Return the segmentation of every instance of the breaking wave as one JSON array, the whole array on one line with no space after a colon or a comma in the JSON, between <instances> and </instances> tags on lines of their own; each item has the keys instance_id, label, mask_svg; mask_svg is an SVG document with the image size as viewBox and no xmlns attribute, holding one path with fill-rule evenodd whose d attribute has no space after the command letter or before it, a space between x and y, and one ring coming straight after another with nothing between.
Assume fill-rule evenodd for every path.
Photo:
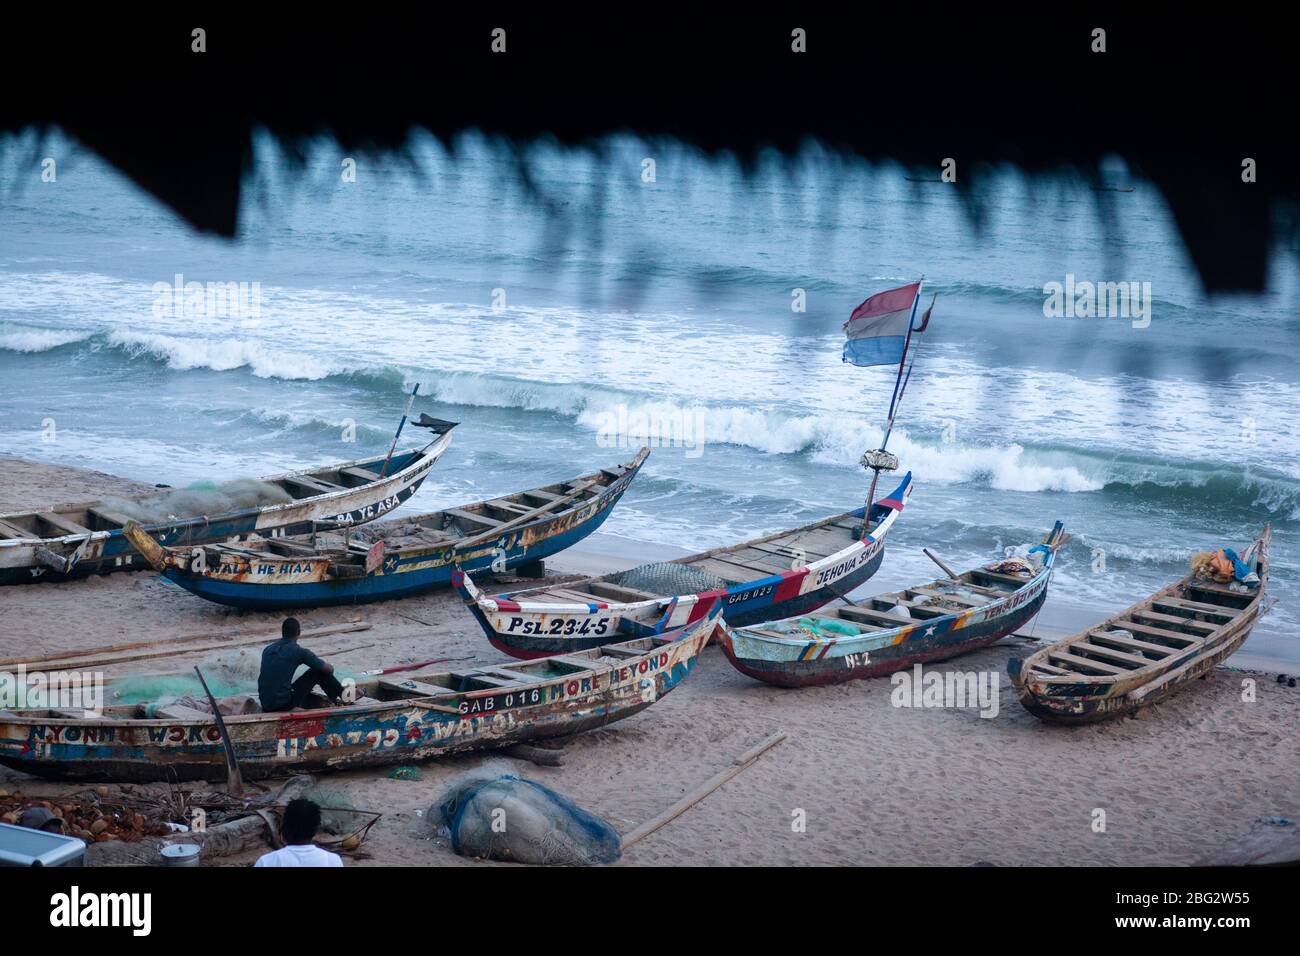
<instances>
[{"instance_id":1,"label":"breaking wave","mask_svg":"<svg viewBox=\"0 0 1300 956\"><path fill-rule=\"evenodd\" d=\"M246 370L257 377L296 380L335 379L386 399L419 381L421 395L447 405L544 413L570 419L581 428L655 442L692 447L731 445L773 455L804 455L817 464L856 471L862 450L879 446L881 427L854 413L826 411L804 413L756 406L677 402L595 385L537 381L473 372L439 372L392 365L353 364L268 348L256 340L235 338L213 340L119 330L97 336L71 330L8 329L0 332L0 347L27 350L50 349L72 344L129 360L148 359L174 369ZM1004 492L1106 493L1145 506L1161 503L1197 507L1203 502L1264 512L1274 518L1300 521L1300 483L1295 476L1266 474L1205 461L1171 461L1015 443L981 445L946 443L920 429L896 428L890 446L905 466L927 482L982 485ZM340 425L315 416L262 409L251 413L278 428L330 432Z\"/></svg>"},{"instance_id":2,"label":"breaking wave","mask_svg":"<svg viewBox=\"0 0 1300 956\"><path fill-rule=\"evenodd\" d=\"M256 376L264 378L319 380L346 370L342 366L300 353L277 352L268 350L257 341L232 337L223 339L194 339L165 335L116 330L106 335L105 342L108 347L118 349L131 356L147 355L162 362L171 368L181 370L204 368L223 371L246 367Z\"/></svg>"},{"instance_id":3,"label":"breaking wave","mask_svg":"<svg viewBox=\"0 0 1300 956\"><path fill-rule=\"evenodd\" d=\"M24 353L36 353L48 351L89 339L93 333L84 331L29 328L12 326L7 328L0 328L0 350Z\"/></svg>"}]
</instances>

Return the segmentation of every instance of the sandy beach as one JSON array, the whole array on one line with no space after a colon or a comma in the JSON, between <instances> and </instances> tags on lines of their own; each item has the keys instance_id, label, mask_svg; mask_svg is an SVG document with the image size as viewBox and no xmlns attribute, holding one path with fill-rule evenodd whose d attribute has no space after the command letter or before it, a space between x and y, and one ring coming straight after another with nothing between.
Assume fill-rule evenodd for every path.
<instances>
[{"instance_id":1,"label":"sandy beach","mask_svg":"<svg viewBox=\"0 0 1300 956\"><path fill-rule=\"evenodd\" d=\"M452 778L489 764L546 783L626 832L654 816L761 739L781 729L789 739L692 809L627 852L621 865L813 865L817 864L1186 865L1211 856L1262 818L1300 816L1300 690L1277 683L1275 671L1249 671L1249 647L1205 679L1140 716L1080 729L1044 725L1019 707L1005 674L1006 658L1036 644L1013 636L988 649L932 667L995 674L1001 692L995 717L974 709L893 707L889 678L795 691L763 686L734 671L714 646L681 688L638 716L568 741L564 767L541 767L502 756L455 757L423 764L419 780L390 779L387 770L333 774L319 783L344 794L355 807L385 814L364 844L364 865L466 865L429 831L422 814ZM147 572L131 572L74 582L0 588L0 658L200 634L270 633L278 627L280 615L234 611L205 602ZM437 656L485 662L501 660L453 594L439 593L362 607L313 610L298 614L305 628L357 619L371 623L370 630L321 638L307 646L339 665L359 669ZM77 469L0 458L0 511L145 489L132 482ZM671 556L670 550L601 533L547 563L551 575L607 570ZM1054 599L1025 632L1041 642L1105 616ZM35 797L76 791L0 768L0 789ZM881 573L858 593L871 594L905 583L890 578L888 555ZM158 662L140 661L109 674L158 671ZM169 657L166 669L187 670L200 657ZM1106 812L1104 833L1094 827L1098 809ZM1253 681L1255 700L1242 700L1245 683ZM257 855L222 860L244 866Z\"/></svg>"}]
</instances>

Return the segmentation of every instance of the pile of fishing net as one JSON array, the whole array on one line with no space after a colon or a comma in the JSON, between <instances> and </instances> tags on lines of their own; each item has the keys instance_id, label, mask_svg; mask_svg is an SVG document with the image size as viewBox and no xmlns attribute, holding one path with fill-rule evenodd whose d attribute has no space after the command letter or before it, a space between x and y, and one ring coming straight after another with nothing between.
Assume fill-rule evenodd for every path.
<instances>
[{"instance_id":1,"label":"pile of fishing net","mask_svg":"<svg viewBox=\"0 0 1300 956\"><path fill-rule=\"evenodd\" d=\"M614 862L621 856L620 835L607 823L546 786L509 774L497 776L470 775L449 787L428 810L428 821L440 834L449 838L454 851L459 855L522 863L561 865L588 865Z\"/></svg>"},{"instance_id":2,"label":"pile of fishing net","mask_svg":"<svg viewBox=\"0 0 1300 956\"><path fill-rule=\"evenodd\" d=\"M143 499L108 499L103 503L112 510L144 523L166 522L174 517L189 517L201 515L217 515L250 508L259 508L274 504L283 504L295 499L280 486L254 479L244 478L218 484L210 481L197 482L183 489L177 489Z\"/></svg>"},{"instance_id":3,"label":"pile of fishing net","mask_svg":"<svg viewBox=\"0 0 1300 956\"><path fill-rule=\"evenodd\" d=\"M617 574L607 579L611 584L666 596L677 596L727 588L730 584L721 577L688 565L669 562L642 565Z\"/></svg>"},{"instance_id":4,"label":"pile of fishing net","mask_svg":"<svg viewBox=\"0 0 1300 956\"><path fill-rule=\"evenodd\" d=\"M152 717L158 708L180 703L202 710L208 710L207 696L196 674L191 670L187 672L129 676L113 680L108 689L109 702L116 704L144 704L146 717ZM257 696L262 647L252 647L227 651L207 658L198 665L214 697L223 698ZM340 681L357 676L336 665L335 675ZM302 664L294 677L307 669Z\"/></svg>"},{"instance_id":5,"label":"pile of fishing net","mask_svg":"<svg viewBox=\"0 0 1300 956\"><path fill-rule=\"evenodd\" d=\"M1043 569L1048 551L1044 545L1020 545L1009 549L1005 558L985 566L985 570L996 573L1026 576L1033 576Z\"/></svg>"},{"instance_id":6,"label":"pile of fishing net","mask_svg":"<svg viewBox=\"0 0 1300 956\"><path fill-rule=\"evenodd\" d=\"M313 784L302 793L301 797L316 803L321 810L322 830L328 833L345 834L355 829L364 819L351 800L341 790Z\"/></svg>"}]
</instances>

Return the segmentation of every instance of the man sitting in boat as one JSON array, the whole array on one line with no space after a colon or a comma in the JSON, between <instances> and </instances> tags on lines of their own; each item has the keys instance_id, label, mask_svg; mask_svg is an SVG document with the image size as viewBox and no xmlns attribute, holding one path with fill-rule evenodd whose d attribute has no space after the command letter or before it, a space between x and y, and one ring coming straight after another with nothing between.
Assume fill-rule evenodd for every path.
<instances>
[{"instance_id":1,"label":"man sitting in boat","mask_svg":"<svg viewBox=\"0 0 1300 956\"><path fill-rule=\"evenodd\" d=\"M340 704L344 691L342 684L333 676L333 667L309 650L299 645L300 624L296 618L289 617L282 624L282 638L263 649L258 684L258 691L263 712L279 712L309 706L312 693L317 686L333 704ZM295 680L293 676L299 665L306 665L308 669Z\"/></svg>"}]
</instances>

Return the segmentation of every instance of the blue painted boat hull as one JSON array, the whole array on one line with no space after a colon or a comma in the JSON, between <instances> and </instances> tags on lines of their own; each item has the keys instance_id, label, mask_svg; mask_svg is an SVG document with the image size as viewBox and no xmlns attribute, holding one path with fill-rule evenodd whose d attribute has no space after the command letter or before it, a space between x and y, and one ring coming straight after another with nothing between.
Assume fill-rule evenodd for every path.
<instances>
[{"instance_id":1,"label":"blue painted boat hull","mask_svg":"<svg viewBox=\"0 0 1300 956\"><path fill-rule=\"evenodd\" d=\"M453 542L410 545L385 552L381 565L361 576L336 576L329 556L314 555L300 559L277 557L253 569L252 565L195 571L187 564L170 564L161 571L170 581L209 601L243 609L273 611L314 607L364 604L407 597L450 585L457 566L466 573L505 571L547 558L576 544L601 526L637 474L649 451L644 448L635 461L623 467L623 473L603 487L597 495L567 509L503 531L491 540L471 540L467 547ZM610 469L601 475L618 474ZM320 563L308 569L310 561Z\"/></svg>"},{"instance_id":2,"label":"blue painted boat hull","mask_svg":"<svg viewBox=\"0 0 1300 956\"><path fill-rule=\"evenodd\" d=\"M452 574L457 564L467 573L487 571L498 561L496 570L507 570L551 556L572 546L598 529L611 512L608 508L577 527L532 546L517 546L506 549L504 563L500 563L496 552L480 550L468 556L450 548L436 559L439 563L432 567L395 573L373 573L358 579L335 579L313 583L273 585L240 583L198 576L172 568L163 572L168 579L195 594L215 603L250 610L273 610L361 604L404 598L451 585Z\"/></svg>"}]
</instances>

